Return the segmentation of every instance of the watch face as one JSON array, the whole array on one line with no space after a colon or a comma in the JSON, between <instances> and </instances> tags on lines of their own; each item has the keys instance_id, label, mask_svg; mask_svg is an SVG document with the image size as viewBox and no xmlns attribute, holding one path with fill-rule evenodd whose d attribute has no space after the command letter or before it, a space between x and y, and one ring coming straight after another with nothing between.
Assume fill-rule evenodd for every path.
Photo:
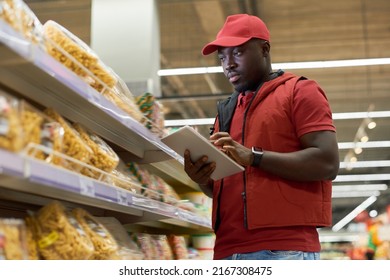
<instances>
[{"instance_id":1,"label":"watch face","mask_svg":"<svg viewBox=\"0 0 390 280\"><path fill-rule=\"evenodd\" d=\"M256 154L262 154L263 152L262 148L254 147L252 147L252 152Z\"/></svg>"}]
</instances>

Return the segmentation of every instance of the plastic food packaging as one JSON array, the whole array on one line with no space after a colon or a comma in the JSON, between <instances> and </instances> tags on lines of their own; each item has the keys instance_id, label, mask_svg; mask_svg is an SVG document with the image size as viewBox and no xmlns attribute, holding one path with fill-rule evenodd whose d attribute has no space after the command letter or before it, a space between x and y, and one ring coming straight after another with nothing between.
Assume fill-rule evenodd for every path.
<instances>
[{"instance_id":1,"label":"plastic food packaging","mask_svg":"<svg viewBox=\"0 0 390 280\"><path fill-rule=\"evenodd\" d=\"M91 259L100 260L104 260L111 259L114 254L118 251L118 246L115 240L108 230L95 218L83 209L79 208L75 208L72 212L77 220L81 225L86 233L88 235L94 246L94 252Z\"/></svg>"},{"instance_id":2,"label":"plastic food packaging","mask_svg":"<svg viewBox=\"0 0 390 280\"><path fill-rule=\"evenodd\" d=\"M144 255L140 248L137 244L130 236L126 230L122 225L116 218L112 217L97 217L98 221L105 226L106 230L107 228L116 241L119 247L117 252L112 255L112 259L127 260L144 260Z\"/></svg>"},{"instance_id":3,"label":"plastic food packaging","mask_svg":"<svg viewBox=\"0 0 390 280\"><path fill-rule=\"evenodd\" d=\"M157 259L160 260L172 260L174 259L174 255L171 247L170 246L166 235L151 235L152 241L156 249L157 255Z\"/></svg>"},{"instance_id":4,"label":"plastic food packaging","mask_svg":"<svg viewBox=\"0 0 390 280\"><path fill-rule=\"evenodd\" d=\"M171 234L172 235L168 235L168 240L174 254L175 259L178 260L187 259L189 258L188 251L184 236L180 236Z\"/></svg>"},{"instance_id":5,"label":"plastic food packaging","mask_svg":"<svg viewBox=\"0 0 390 280\"><path fill-rule=\"evenodd\" d=\"M25 38L34 43L39 43L42 41L43 31L43 27L40 21L27 5L26 3L21 0L0 0L0 17L17 31L21 33Z\"/></svg>"},{"instance_id":6,"label":"plastic food packaging","mask_svg":"<svg viewBox=\"0 0 390 280\"><path fill-rule=\"evenodd\" d=\"M119 157L106 142L97 135L78 123L74 123L73 127L79 134L84 141L89 146L92 151L91 157L89 159L89 163L93 166L108 173L112 172L117 166L119 162ZM89 168L83 168L81 171L82 174L89 176L93 178L98 179L103 174Z\"/></svg>"},{"instance_id":7,"label":"plastic food packaging","mask_svg":"<svg viewBox=\"0 0 390 280\"><path fill-rule=\"evenodd\" d=\"M29 259L32 260L38 260L40 259L37 241L37 222L33 216L28 216L25 218L26 230L27 244Z\"/></svg>"},{"instance_id":8,"label":"plastic food packaging","mask_svg":"<svg viewBox=\"0 0 390 280\"><path fill-rule=\"evenodd\" d=\"M154 242L153 243L152 237L150 234L142 233L134 233L133 236L138 245L141 249L145 257L145 260L158 260L158 252Z\"/></svg>"},{"instance_id":9,"label":"plastic food packaging","mask_svg":"<svg viewBox=\"0 0 390 280\"><path fill-rule=\"evenodd\" d=\"M143 123L145 118L143 114L136 103L135 98L126 85L117 75L116 78L117 82L114 87L109 90L105 91L103 94L107 99L117 106L126 113L138 122Z\"/></svg>"},{"instance_id":10,"label":"plastic food packaging","mask_svg":"<svg viewBox=\"0 0 390 280\"><path fill-rule=\"evenodd\" d=\"M23 131L20 119L19 106L19 100L11 96L4 92L0 91L0 148L1 148L15 152L20 151L23 147Z\"/></svg>"},{"instance_id":11,"label":"plastic food packaging","mask_svg":"<svg viewBox=\"0 0 390 280\"><path fill-rule=\"evenodd\" d=\"M79 38L57 22L50 20L43 25L45 46L48 53L80 77L87 83L101 93L116 86L117 80L112 70L105 65L103 63L98 57L96 53L84 42Z\"/></svg>"},{"instance_id":12,"label":"plastic food packaging","mask_svg":"<svg viewBox=\"0 0 390 280\"><path fill-rule=\"evenodd\" d=\"M141 194L141 191L142 187L138 181L134 178L133 178L132 174L126 174L116 169L114 169L108 177L106 181L110 184L117 187L124 189L136 194Z\"/></svg>"},{"instance_id":13,"label":"plastic food packaging","mask_svg":"<svg viewBox=\"0 0 390 280\"><path fill-rule=\"evenodd\" d=\"M44 259L53 260L85 260L90 259L94 252L94 245L75 217L58 201L52 201L52 202L40 209L36 215L37 225L37 231L38 245L40 253Z\"/></svg>"},{"instance_id":14,"label":"plastic food packaging","mask_svg":"<svg viewBox=\"0 0 390 280\"><path fill-rule=\"evenodd\" d=\"M59 165L60 159L53 154L53 151L60 152L62 151L62 142L64 134L64 130L59 122L55 121L28 103L22 99L20 112L24 138L24 146L27 147L27 154L36 158ZM46 151L33 146L31 147L27 146L31 143L36 144L48 148Z\"/></svg>"},{"instance_id":15,"label":"plastic food packaging","mask_svg":"<svg viewBox=\"0 0 390 280\"><path fill-rule=\"evenodd\" d=\"M84 163L88 164L91 156L92 152L91 148L87 145L81 137L79 133L73 128L71 124L67 122L64 118L53 109L48 107L44 112L50 117L56 121L60 123L60 124L64 130L62 145L62 152L68 156ZM82 165L75 162L72 162L64 159L61 163L62 166L73 171L80 172L83 167Z\"/></svg>"},{"instance_id":16,"label":"plastic food packaging","mask_svg":"<svg viewBox=\"0 0 390 280\"><path fill-rule=\"evenodd\" d=\"M136 102L140 109L140 110L144 115L146 119L145 126L154 133L160 137L162 137L166 135L164 128L164 114L162 109L162 105L158 102L152 94L147 92L142 95L136 97Z\"/></svg>"},{"instance_id":17,"label":"plastic food packaging","mask_svg":"<svg viewBox=\"0 0 390 280\"><path fill-rule=\"evenodd\" d=\"M27 239L25 222L20 219L13 219L9 218L7 219L0 219L0 260L27 260L28 256Z\"/></svg>"}]
</instances>

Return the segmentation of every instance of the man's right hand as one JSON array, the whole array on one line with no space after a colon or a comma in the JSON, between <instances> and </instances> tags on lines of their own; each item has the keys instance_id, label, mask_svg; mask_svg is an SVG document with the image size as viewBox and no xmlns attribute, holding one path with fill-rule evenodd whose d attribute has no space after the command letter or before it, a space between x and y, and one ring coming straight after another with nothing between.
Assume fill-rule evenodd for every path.
<instances>
[{"instance_id":1,"label":"man's right hand","mask_svg":"<svg viewBox=\"0 0 390 280\"><path fill-rule=\"evenodd\" d=\"M192 162L190 155L191 155L189 150L186 150L184 154L184 170L193 181L201 185L207 185L211 179L210 178L211 174L215 171L216 165L216 163L214 162L207 163L208 159L208 157L207 156L203 156L194 162Z\"/></svg>"}]
</instances>

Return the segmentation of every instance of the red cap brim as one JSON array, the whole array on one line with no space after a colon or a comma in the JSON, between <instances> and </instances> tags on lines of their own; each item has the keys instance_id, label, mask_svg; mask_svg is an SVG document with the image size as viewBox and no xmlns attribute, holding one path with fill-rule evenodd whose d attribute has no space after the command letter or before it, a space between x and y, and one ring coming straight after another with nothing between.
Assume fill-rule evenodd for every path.
<instances>
[{"instance_id":1,"label":"red cap brim","mask_svg":"<svg viewBox=\"0 0 390 280\"><path fill-rule=\"evenodd\" d=\"M216 51L217 51L218 47L233 47L241 45L245 43L251 39L249 36L249 38L235 37L224 37L215 40L207 44L202 50L202 54L204 55L208 55Z\"/></svg>"}]
</instances>

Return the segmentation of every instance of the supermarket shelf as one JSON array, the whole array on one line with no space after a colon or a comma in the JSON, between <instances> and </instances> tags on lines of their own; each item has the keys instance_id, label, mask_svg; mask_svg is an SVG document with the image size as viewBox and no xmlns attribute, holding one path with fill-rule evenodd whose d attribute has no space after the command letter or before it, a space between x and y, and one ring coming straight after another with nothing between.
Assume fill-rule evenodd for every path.
<instances>
[{"instance_id":1,"label":"supermarket shelf","mask_svg":"<svg viewBox=\"0 0 390 280\"><path fill-rule=\"evenodd\" d=\"M40 46L27 42L5 23L0 20L0 83L21 94L25 98L38 103L46 107L53 107L62 115L69 119L83 124L107 140L114 143L134 155L133 161L154 162L176 158L180 159L178 154L161 142L159 138L142 125L105 98L91 87L75 74L46 53Z\"/></svg>"},{"instance_id":2,"label":"supermarket shelf","mask_svg":"<svg viewBox=\"0 0 390 280\"><path fill-rule=\"evenodd\" d=\"M79 174L47 163L43 161L38 160L18 154L11 153L4 150L0 150L0 158L2 159L0 163L0 198L9 201L14 201L26 203L34 205L41 205L45 203L45 198L60 200L101 209L105 216L111 215L114 211L116 217L121 217L121 221L127 223L150 222L154 221L169 220L173 221L177 224L183 224L184 227L190 224L195 228L201 227L210 228L210 221L204 218L180 209L175 206L164 203L135 194L131 192Z\"/></svg>"}]
</instances>

